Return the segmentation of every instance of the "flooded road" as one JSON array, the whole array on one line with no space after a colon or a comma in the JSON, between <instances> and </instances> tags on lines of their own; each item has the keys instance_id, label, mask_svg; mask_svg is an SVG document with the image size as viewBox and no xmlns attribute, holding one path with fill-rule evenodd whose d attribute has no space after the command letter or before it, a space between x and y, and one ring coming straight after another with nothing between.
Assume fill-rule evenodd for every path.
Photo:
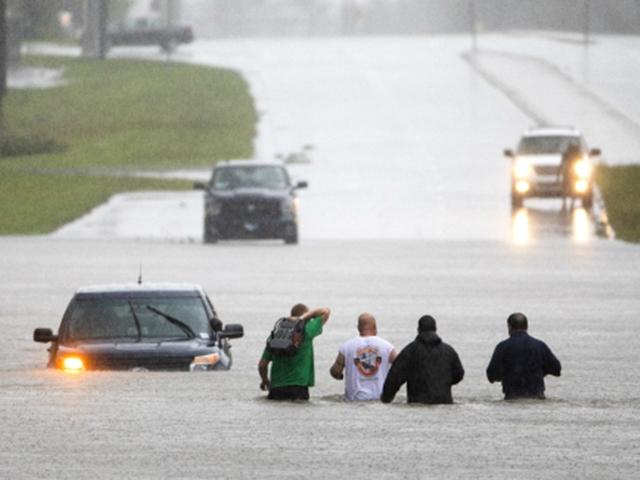
<instances>
[{"instance_id":1,"label":"flooded road","mask_svg":"<svg viewBox=\"0 0 640 480\"><path fill-rule=\"evenodd\" d=\"M635 478L640 450L640 377L635 366L639 364L640 258L637 247L600 240L585 244L549 240L522 245L488 241L308 241L293 249L273 242L228 243L212 246L159 242L0 238L0 322L4 329L0 344L0 445L0 478L124 477L253 478L342 476L352 478L525 478L555 478ZM233 341L233 370L214 374L101 372L71 376L46 370L46 346L30 341L34 327L56 327L75 288L84 284L135 281L141 263L145 281L181 281L202 283L225 322L245 324L245 338ZM406 407L404 389L392 405L342 403L342 384L329 377L328 370L341 343L354 334L357 314L366 309L378 316L380 334L401 348L414 337L418 316L428 312L437 318L439 334L458 350L467 374L454 391L455 406ZM272 323L297 300L334 309L323 335L316 340L316 383L309 405L268 403L258 389L257 360ZM506 336L506 316L516 309L529 315L531 334L545 340L563 363L563 377L548 379L546 402L504 403L498 385L488 384L483 373L495 344Z\"/></svg>"},{"instance_id":2,"label":"flooded road","mask_svg":"<svg viewBox=\"0 0 640 480\"><path fill-rule=\"evenodd\" d=\"M260 116L254 156L268 160L298 152L308 145L310 163L290 165L294 178L308 180L311 187L301 193L301 239L339 239L420 238L431 239L504 239L509 237L510 214L509 197L509 165L501 153L531 122L506 97L486 82L458 56L469 45L463 37L272 39L201 41L180 49L173 58L178 61L237 69L247 79ZM114 55L158 57L154 50L114 51ZM107 224L120 218L116 213L100 222Z\"/></svg>"},{"instance_id":3,"label":"flooded road","mask_svg":"<svg viewBox=\"0 0 640 480\"><path fill-rule=\"evenodd\" d=\"M581 208L563 210L558 202L533 201L511 213L507 163L501 154L531 122L527 116L458 57L468 40L455 37L411 39L343 39L198 42L175 55L182 61L239 68L251 84L261 115L256 155L267 159L312 145L311 163L291 165L295 177L311 181L309 189L301 193L302 241L294 248L275 242L222 242L214 246L200 245L202 193L119 195L87 217L47 237L0 237L0 393L0 478L302 478L636 478L640 453L640 323L640 255L638 247L596 238L592 217ZM141 265L145 281L194 282L205 287L225 323L243 323L246 337L233 341L233 370L208 374L120 372L96 372L73 376L46 370L46 347L30 340L34 327L55 328L77 286L136 281ZM418 317L429 312L438 320L438 333L459 352L467 375L453 390L455 406L406 407L404 390L392 405L343 403L342 385L327 374L341 343L355 334L356 315L366 310L378 317L379 333L400 349L414 338ZM257 361L273 322L298 301L333 309L323 335L315 341L317 385L308 404L271 404L258 389ZM548 342L563 364L562 377L548 379L546 402L504 403L499 386L487 383L484 372L495 344L507 336L506 317L518 309L528 314L531 334Z\"/></svg>"},{"instance_id":4,"label":"flooded road","mask_svg":"<svg viewBox=\"0 0 640 480\"><path fill-rule=\"evenodd\" d=\"M237 69L248 81L260 115L254 156L265 160L300 152L308 145L309 163L290 165L295 178L310 181L310 189L301 193L301 237L312 239L370 239L374 238L473 239L510 240L516 227L509 206L509 165L501 150L513 147L524 129L538 122L576 126L585 132L589 145L603 147L603 159L610 164L635 162L640 130L636 104L620 101L620 91L634 91L639 64L633 53L637 42L632 38L600 37L587 52L578 43L554 36L485 35L478 56L469 56L469 40L463 36L429 37L395 37L258 39L201 41L179 48L171 60ZM202 194L186 194L181 201L124 196L56 234L65 237L159 238L141 220L140 209L174 240L191 241L201 237L202 223L197 196ZM531 206L529 223L546 236L575 238L574 232L537 222L561 213L557 203L544 201ZM167 59L154 48L114 49L113 56ZM609 53L617 47L622 54L618 64ZM592 233L597 228L591 215L585 217ZM619 77L615 82L607 81L613 68ZM205 179L209 172L202 170L193 175ZM191 214L185 218L183 204L188 203Z\"/></svg>"}]
</instances>

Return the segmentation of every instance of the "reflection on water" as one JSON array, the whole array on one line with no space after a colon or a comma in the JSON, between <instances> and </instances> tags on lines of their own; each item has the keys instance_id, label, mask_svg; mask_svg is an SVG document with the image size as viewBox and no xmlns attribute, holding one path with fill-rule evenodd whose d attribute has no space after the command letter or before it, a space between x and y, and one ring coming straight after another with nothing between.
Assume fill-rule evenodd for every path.
<instances>
[{"instance_id":1,"label":"reflection on water","mask_svg":"<svg viewBox=\"0 0 640 480\"><path fill-rule=\"evenodd\" d=\"M587 243L591 238L594 232L594 228L590 216L584 208L580 208L573 210L572 215L573 238L576 243Z\"/></svg>"},{"instance_id":2,"label":"reflection on water","mask_svg":"<svg viewBox=\"0 0 640 480\"><path fill-rule=\"evenodd\" d=\"M512 212L511 231L511 242L517 245L526 245L541 239L552 237L569 237L576 243L584 244L589 242L595 237L595 227L591 213L581 207L565 209L561 208L530 208L522 207Z\"/></svg>"},{"instance_id":3,"label":"reflection on water","mask_svg":"<svg viewBox=\"0 0 640 480\"><path fill-rule=\"evenodd\" d=\"M523 207L513 212L512 219L512 241L517 245L523 245L529 243L530 237L530 230L528 210Z\"/></svg>"}]
</instances>

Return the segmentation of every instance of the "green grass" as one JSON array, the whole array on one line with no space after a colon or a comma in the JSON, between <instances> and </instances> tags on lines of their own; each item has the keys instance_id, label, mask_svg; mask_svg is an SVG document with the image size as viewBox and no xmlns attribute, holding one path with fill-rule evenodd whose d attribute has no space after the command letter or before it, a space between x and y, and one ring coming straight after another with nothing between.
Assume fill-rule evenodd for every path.
<instances>
[{"instance_id":1,"label":"green grass","mask_svg":"<svg viewBox=\"0 0 640 480\"><path fill-rule=\"evenodd\" d=\"M190 188L190 182L175 180L169 181L128 177L92 177L68 175L19 174L0 177L0 196L10 201L0 203L0 234L38 234L50 232L65 223L70 222L106 200L115 193L124 191L169 189L176 190Z\"/></svg>"},{"instance_id":2,"label":"green grass","mask_svg":"<svg viewBox=\"0 0 640 480\"><path fill-rule=\"evenodd\" d=\"M50 57L25 57L24 64L52 68L63 68L67 85L46 90L11 90L4 101L5 138L31 139L35 142L50 142L54 147L48 153L0 158L0 233L45 233L86 212L108 198L111 194L127 190L189 188L188 182L134 179L118 176L108 177L91 175L97 171L132 171L148 169L175 169L210 166L220 159L250 157L255 133L256 113L246 83L237 73L226 70L168 63L133 60L111 60L99 61Z\"/></svg>"},{"instance_id":3,"label":"green grass","mask_svg":"<svg viewBox=\"0 0 640 480\"><path fill-rule=\"evenodd\" d=\"M162 62L127 60L97 61L40 57L29 59L29 63L52 68L64 68L68 86L45 90L11 91L5 102L7 126L13 134L44 136L69 146L68 151L40 161L66 167L107 166L142 168L155 168L211 165L218 159L249 157L252 153L252 142L255 132L256 115L247 86L238 74L230 71Z\"/></svg>"},{"instance_id":4,"label":"green grass","mask_svg":"<svg viewBox=\"0 0 640 480\"><path fill-rule=\"evenodd\" d=\"M596 175L596 180L602 192L606 207L608 218L611 225L616 233L616 237L626 241L640 243L640 165L626 165L624 166L599 166Z\"/></svg>"}]
</instances>

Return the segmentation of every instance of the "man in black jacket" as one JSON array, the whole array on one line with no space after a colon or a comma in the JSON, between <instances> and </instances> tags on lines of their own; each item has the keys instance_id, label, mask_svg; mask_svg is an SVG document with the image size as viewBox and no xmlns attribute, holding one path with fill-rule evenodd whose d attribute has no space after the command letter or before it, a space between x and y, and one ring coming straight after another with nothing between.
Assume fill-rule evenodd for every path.
<instances>
[{"instance_id":1,"label":"man in black jacket","mask_svg":"<svg viewBox=\"0 0 640 480\"><path fill-rule=\"evenodd\" d=\"M508 329L510 337L497 345L487 368L487 377L490 382L501 381L505 400L509 400L521 398L533 398L544 399L545 386L543 377L548 374L560 376L561 364L545 343L527 334L528 324L527 317L521 313L513 313L507 318Z\"/></svg>"},{"instance_id":2,"label":"man in black jacket","mask_svg":"<svg viewBox=\"0 0 640 480\"><path fill-rule=\"evenodd\" d=\"M451 391L451 386L457 384L463 379L464 371L457 353L452 347L442 341L436 333L436 323L433 317L425 315L418 321L418 335L414 341L405 347L395 359L385 381L381 400L385 403L391 402L399 389L406 381L407 385L407 402L412 403L439 404L448 404L453 403Z\"/></svg>"}]
</instances>

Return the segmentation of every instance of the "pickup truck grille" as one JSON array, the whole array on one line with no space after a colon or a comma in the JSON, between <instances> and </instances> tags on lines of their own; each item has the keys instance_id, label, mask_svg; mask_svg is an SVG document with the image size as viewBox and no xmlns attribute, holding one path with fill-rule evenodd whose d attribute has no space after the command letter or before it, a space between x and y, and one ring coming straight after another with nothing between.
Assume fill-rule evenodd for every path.
<instances>
[{"instance_id":1,"label":"pickup truck grille","mask_svg":"<svg viewBox=\"0 0 640 480\"><path fill-rule=\"evenodd\" d=\"M89 368L99 370L107 369L112 370L128 370L134 368L144 368L150 370L189 370L189 366L193 359L193 356L185 357L164 357L160 356L145 358L139 358L122 356L102 355L100 356L95 356L89 359Z\"/></svg>"},{"instance_id":2,"label":"pickup truck grille","mask_svg":"<svg viewBox=\"0 0 640 480\"><path fill-rule=\"evenodd\" d=\"M561 173L561 166L559 165L541 166L543 165L534 165L533 167L536 174L541 175L557 175Z\"/></svg>"},{"instance_id":3,"label":"pickup truck grille","mask_svg":"<svg viewBox=\"0 0 640 480\"><path fill-rule=\"evenodd\" d=\"M280 199L249 198L242 198L225 201L222 208L222 212L225 217L230 217L238 219L255 219L276 218L281 215Z\"/></svg>"}]
</instances>

